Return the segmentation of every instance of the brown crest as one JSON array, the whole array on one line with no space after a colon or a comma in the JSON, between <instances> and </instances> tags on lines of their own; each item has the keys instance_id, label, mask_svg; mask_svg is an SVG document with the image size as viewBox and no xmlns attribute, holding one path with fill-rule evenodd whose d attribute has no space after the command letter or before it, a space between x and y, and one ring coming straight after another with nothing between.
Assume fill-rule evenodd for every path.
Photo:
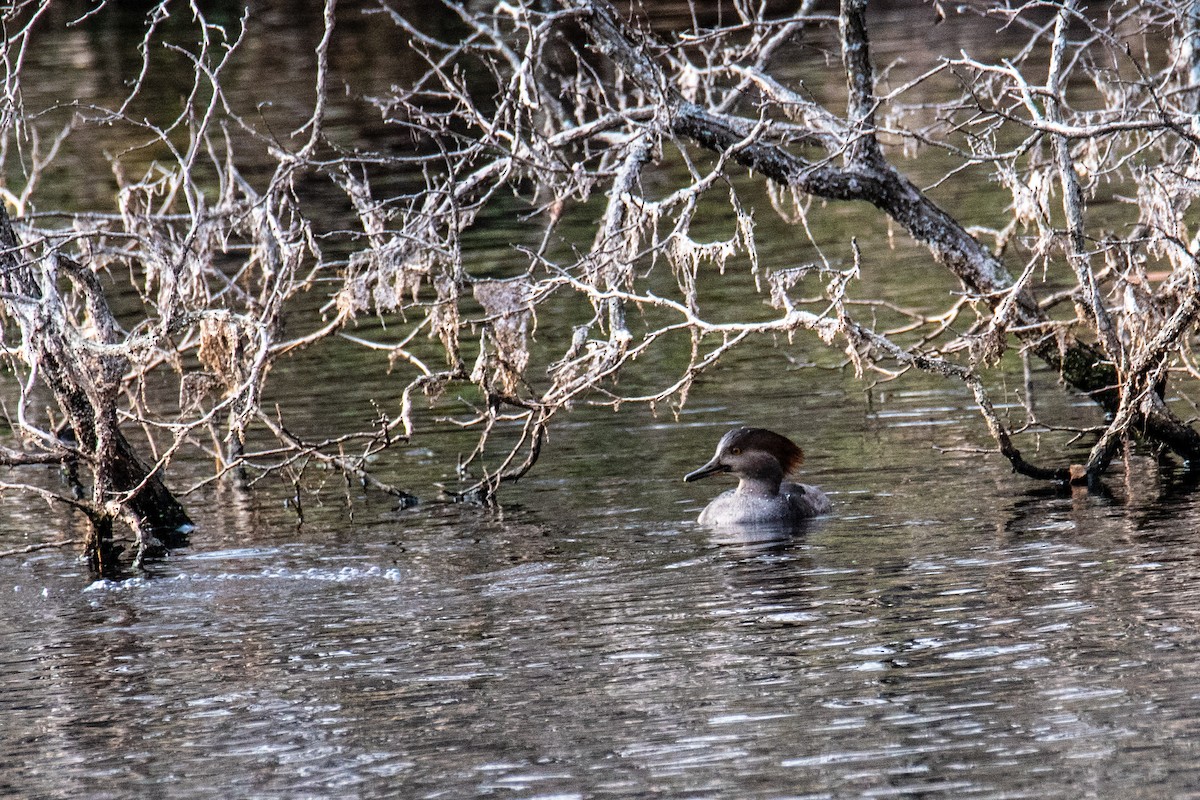
<instances>
[{"instance_id":1,"label":"brown crest","mask_svg":"<svg viewBox=\"0 0 1200 800\"><path fill-rule=\"evenodd\" d=\"M774 455L781 465L786 477L804 463L804 454L801 448L785 436L766 429L758 428L741 428L729 433L726 448L739 448L743 450L757 449L769 452Z\"/></svg>"}]
</instances>

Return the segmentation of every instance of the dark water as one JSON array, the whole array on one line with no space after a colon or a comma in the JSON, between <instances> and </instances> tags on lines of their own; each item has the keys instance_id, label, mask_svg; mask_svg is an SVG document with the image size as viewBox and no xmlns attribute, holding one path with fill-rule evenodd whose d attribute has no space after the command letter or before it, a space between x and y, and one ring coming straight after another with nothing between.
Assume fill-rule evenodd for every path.
<instances>
[{"instance_id":1,"label":"dark water","mask_svg":"<svg viewBox=\"0 0 1200 800\"><path fill-rule=\"evenodd\" d=\"M788 359L827 358L814 342L745 351L702 382L681 414L581 409L555 426L543 461L494 511L430 502L432 480L450 480L457 438L432 433L379 466L411 479L428 502L401 513L382 497L346 489L336 477L305 496L305 525L297 527L286 486L208 487L189 498L200 527L192 546L125 582L91 582L68 547L0 558L0 794L24 797L800 797L1154 798L1200 796L1200 512L1189 476L1133 451L1128 477L1114 476L1111 497L1047 494L972 449L987 442L980 421L960 388L913 376L871 391L841 371L789 371ZM719 483L682 484L681 475L704 462L728 425L770 424L795 436L809 452L805 478L831 491L836 512L788 541L760 544L721 543L691 521ZM313 353L275 370L275 393L303 396L313 427L357 424L398 390L389 378L329 381L331 357ZM0 550L68 536L71 523L39 506L6 501L0 526ZM1067 404L1050 376L1040 375L1043 403ZM208 464L183 461L179 481L203 477ZM900 287L914 297L932 290L916 282ZM767 253L787 246L762 236Z\"/></svg>"}]
</instances>

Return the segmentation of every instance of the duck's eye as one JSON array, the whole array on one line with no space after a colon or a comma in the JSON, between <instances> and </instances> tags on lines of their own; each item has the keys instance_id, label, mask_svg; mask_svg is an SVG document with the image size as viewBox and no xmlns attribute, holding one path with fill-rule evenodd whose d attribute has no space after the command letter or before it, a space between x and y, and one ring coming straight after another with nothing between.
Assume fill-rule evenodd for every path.
<instances>
[{"instance_id":1,"label":"duck's eye","mask_svg":"<svg viewBox=\"0 0 1200 800\"><path fill-rule=\"evenodd\" d=\"M731 454L736 456L741 454L741 448L736 447L732 448L731 448L730 452Z\"/></svg>"}]
</instances>

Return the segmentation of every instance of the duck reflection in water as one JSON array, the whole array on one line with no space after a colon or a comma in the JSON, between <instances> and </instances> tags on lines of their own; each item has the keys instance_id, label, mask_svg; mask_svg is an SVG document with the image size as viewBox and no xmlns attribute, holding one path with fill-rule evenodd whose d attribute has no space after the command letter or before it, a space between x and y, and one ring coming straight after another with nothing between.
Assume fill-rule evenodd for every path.
<instances>
[{"instance_id":1,"label":"duck reflection in water","mask_svg":"<svg viewBox=\"0 0 1200 800\"><path fill-rule=\"evenodd\" d=\"M728 431L718 443L715 455L708 463L683 477L689 482L720 473L729 473L740 479L737 488L722 493L709 503L697 519L701 524L721 530L732 530L759 538L770 538L769 534L786 535L809 519L828 512L832 506L829 497L817 487L785 480L803 461L803 451L787 437L766 429L742 427Z\"/></svg>"}]
</instances>

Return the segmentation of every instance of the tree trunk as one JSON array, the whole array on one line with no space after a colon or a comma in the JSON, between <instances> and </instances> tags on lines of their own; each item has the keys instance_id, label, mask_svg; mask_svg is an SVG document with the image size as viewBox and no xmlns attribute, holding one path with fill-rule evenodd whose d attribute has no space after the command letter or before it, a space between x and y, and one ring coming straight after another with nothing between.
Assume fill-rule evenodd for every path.
<instances>
[{"instance_id":1,"label":"tree trunk","mask_svg":"<svg viewBox=\"0 0 1200 800\"><path fill-rule=\"evenodd\" d=\"M90 517L87 557L92 568L103 574L113 574L119 549L112 542L112 523L120 516L135 530L138 560L166 546L182 544L193 525L185 511L157 474L153 474L120 430L117 413L120 381L129 363L120 350L116 323L93 274L57 253L35 257L16 235L6 211L0 204L0 284L5 310L20 327L23 357L40 382L52 392L70 431L53 444L73 451L73 460L89 469L92 476L91 498L75 503ZM59 292L60 271L84 297L90 318L88 328L72 323ZM36 438L49 436L23 419L22 434Z\"/></svg>"}]
</instances>

